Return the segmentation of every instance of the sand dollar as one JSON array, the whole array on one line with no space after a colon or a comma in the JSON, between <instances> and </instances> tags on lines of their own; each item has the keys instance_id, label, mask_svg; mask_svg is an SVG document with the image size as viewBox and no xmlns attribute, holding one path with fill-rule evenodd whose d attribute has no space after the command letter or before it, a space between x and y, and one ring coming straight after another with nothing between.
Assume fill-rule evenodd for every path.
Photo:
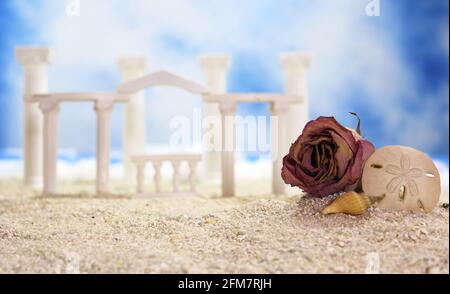
<instances>
[{"instance_id":1,"label":"sand dollar","mask_svg":"<svg viewBox=\"0 0 450 294\"><path fill-rule=\"evenodd\" d=\"M375 197L380 197L376 207L431 212L439 201L441 185L439 172L431 158L424 153L413 148L404 146L387 146L376 150L369 158L366 163L363 171L362 180L362 186L364 191L368 196Z\"/></svg>"}]
</instances>

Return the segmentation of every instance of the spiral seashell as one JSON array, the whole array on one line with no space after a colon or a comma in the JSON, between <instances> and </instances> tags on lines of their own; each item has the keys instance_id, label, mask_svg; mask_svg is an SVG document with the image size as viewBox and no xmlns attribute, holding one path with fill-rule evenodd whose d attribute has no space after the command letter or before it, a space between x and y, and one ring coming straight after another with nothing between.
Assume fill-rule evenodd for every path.
<instances>
[{"instance_id":1,"label":"spiral seashell","mask_svg":"<svg viewBox=\"0 0 450 294\"><path fill-rule=\"evenodd\" d=\"M359 215L364 214L373 203L373 201L368 196L351 191L352 192L347 192L339 196L330 204L322 210L322 214L344 213L352 215Z\"/></svg>"}]
</instances>

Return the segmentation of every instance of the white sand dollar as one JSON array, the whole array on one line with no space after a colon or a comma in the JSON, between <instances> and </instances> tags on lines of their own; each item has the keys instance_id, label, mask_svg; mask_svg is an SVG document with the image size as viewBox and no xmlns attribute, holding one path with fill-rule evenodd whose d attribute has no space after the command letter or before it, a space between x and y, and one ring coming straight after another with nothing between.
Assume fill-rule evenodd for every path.
<instances>
[{"instance_id":1,"label":"white sand dollar","mask_svg":"<svg viewBox=\"0 0 450 294\"><path fill-rule=\"evenodd\" d=\"M380 208L389 208L431 212L437 204L439 200L441 187L440 182L440 176L438 170L430 157L424 153L413 148L404 146L387 146L376 150L367 161L364 168L362 178L362 184L363 190L368 196L375 197L380 197L380 201L375 205Z\"/></svg>"}]
</instances>

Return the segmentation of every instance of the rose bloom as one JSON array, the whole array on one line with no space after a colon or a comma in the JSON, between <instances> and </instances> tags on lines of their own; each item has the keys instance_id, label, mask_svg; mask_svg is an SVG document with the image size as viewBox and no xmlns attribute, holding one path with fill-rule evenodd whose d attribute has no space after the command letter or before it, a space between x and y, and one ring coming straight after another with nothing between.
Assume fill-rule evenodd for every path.
<instances>
[{"instance_id":1,"label":"rose bloom","mask_svg":"<svg viewBox=\"0 0 450 294\"><path fill-rule=\"evenodd\" d=\"M324 196L343 191L349 191L357 189L359 184L365 162L375 149L372 143L364 139L356 132L343 126L336 121L334 117L325 117L321 116L315 120L308 122L305 127L302 134L298 138L292 145L288 153L283 159L283 165L281 173L282 177L286 184L300 188L304 191L314 196Z\"/></svg>"}]
</instances>

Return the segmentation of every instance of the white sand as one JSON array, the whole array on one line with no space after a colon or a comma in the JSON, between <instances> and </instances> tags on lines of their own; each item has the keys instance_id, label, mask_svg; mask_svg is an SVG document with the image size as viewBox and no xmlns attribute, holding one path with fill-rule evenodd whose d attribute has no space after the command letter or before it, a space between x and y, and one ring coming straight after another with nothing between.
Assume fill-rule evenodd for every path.
<instances>
[{"instance_id":1,"label":"white sand","mask_svg":"<svg viewBox=\"0 0 450 294\"><path fill-rule=\"evenodd\" d=\"M431 214L419 214L373 210L361 217L342 215L324 216L317 212L331 199L314 199L297 196L276 197L272 196L236 197L231 199L190 197L144 199L133 199L126 197L93 198L90 194L92 183L83 182L62 187L67 191L80 190L80 196L45 198L39 197L37 192L22 188L18 180L0 180L0 273L236 273L364 273L369 266L372 272L393 273L449 273L449 225L448 208L437 207Z\"/></svg>"}]
</instances>

